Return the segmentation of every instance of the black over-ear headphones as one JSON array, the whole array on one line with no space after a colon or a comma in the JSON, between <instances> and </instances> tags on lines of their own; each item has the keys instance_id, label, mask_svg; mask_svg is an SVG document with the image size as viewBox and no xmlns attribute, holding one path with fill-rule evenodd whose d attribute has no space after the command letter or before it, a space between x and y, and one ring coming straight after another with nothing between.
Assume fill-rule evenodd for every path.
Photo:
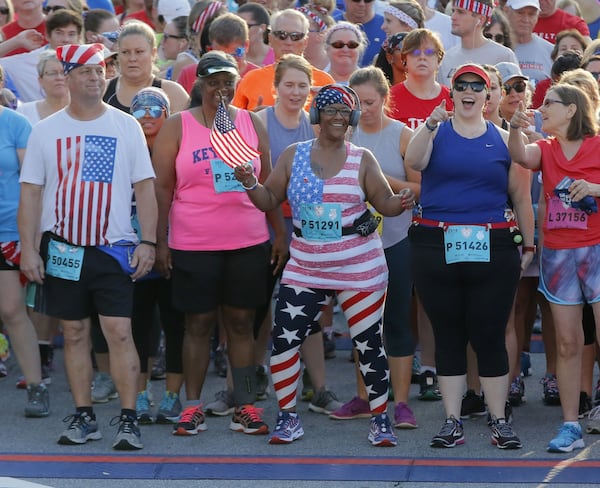
<instances>
[{"instance_id":1,"label":"black over-ear headphones","mask_svg":"<svg viewBox=\"0 0 600 488\"><path fill-rule=\"evenodd\" d=\"M356 92L351 88L347 86L339 84L331 84L322 87L319 91L320 92L326 89L332 89L340 91L343 94L348 95L353 98L356 107L351 111L349 119L349 125L353 127L357 127L361 114L360 101ZM309 115L310 123L314 125L320 123L320 112L316 105L317 94L313 99L309 111Z\"/></svg>"}]
</instances>

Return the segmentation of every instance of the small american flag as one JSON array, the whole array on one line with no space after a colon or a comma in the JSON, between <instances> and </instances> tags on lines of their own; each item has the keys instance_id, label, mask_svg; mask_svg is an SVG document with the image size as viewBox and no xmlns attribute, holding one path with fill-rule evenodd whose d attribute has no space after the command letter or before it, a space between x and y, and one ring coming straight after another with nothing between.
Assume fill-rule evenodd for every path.
<instances>
[{"instance_id":1,"label":"small american flag","mask_svg":"<svg viewBox=\"0 0 600 488\"><path fill-rule=\"evenodd\" d=\"M255 159L260 156L260 152L249 146L233 123L224 102L220 102L218 106L213 125L210 134L210 141L217 155L228 165L233 168L247 163Z\"/></svg>"}]
</instances>

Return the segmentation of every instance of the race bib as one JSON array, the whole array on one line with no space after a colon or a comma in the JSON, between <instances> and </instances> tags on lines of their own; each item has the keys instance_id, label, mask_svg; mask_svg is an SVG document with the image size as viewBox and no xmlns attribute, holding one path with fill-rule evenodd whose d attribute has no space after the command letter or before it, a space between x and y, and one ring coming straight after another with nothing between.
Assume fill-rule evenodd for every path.
<instances>
[{"instance_id":1,"label":"race bib","mask_svg":"<svg viewBox=\"0 0 600 488\"><path fill-rule=\"evenodd\" d=\"M580 229L588 229L588 216L583 210L575 209L565 204L557 197L554 196L549 199L548 205L546 225L548 229L559 229L563 228Z\"/></svg>"},{"instance_id":2,"label":"race bib","mask_svg":"<svg viewBox=\"0 0 600 488\"><path fill-rule=\"evenodd\" d=\"M489 230L486 226L472 225L451 225L444 231L445 258L448 265L459 262L490 262L490 234Z\"/></svg>"},{"instance_id":3,"label":"race bib","mask_svg":"<svg viewBox=\"0 0 600 488\"><path fill-rule=\"evenodd\" d=\"M48 253L46 265L46 272L50 275L59 278L72 281L79 281L81 272L84 255L84 248L60 242L50 239L48 246Z\"/></svg>"},{"instance_id":4,"label":"race bib","mask_svg":"<svg viewBox=\"0 0 600 488\"><path fill-rule=\"evenodd\" d=\"M214 159L210 161L213 179L213 185L216 193L235 192L243 192L245 191L239 181L235 177L233 168L232 168L219 159Z\"/></svg>"},{"instance_id":5,"label":"race bib","mask_svg":"<svg viewBox=\"0 0 600 488\"><path fill-rule=\"evenodd\" d=\"M300 209L300 217L302 236L308 240L321 241L331 241L341 239L342 235L341 205L333 203L324 203L320 204L303 204Z\"/></svg>"}]
</instances>

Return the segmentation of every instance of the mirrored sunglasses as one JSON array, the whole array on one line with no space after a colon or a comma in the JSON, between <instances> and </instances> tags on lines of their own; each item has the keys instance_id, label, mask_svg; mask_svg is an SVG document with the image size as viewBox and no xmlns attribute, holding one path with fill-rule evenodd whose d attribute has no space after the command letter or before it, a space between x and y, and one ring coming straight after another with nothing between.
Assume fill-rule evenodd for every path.
<instances>
[{"instance_id":1,"label":"mirrored sunglasses","mask_svg":"<svg viewBox=\"0 0 600 488\"><path fill-rule=\"evenodd\" d=\"M283 31L277 30L279 31L273 31L272 34L279 39L283 41L287 39L288 37L293 41L298 41L304 38L306 34L302 32L291 32Z\"/></svg>"},{"instance_id":2,"label":"mirrored sunglasses","mask_svg":"<svg viewBox=\"0 0 600 488\"><path fill-rule=\"evenodd\" d=\"M163 113L163 108L159 106L146 106L132 112L133 117L137 119L143 119L147 113L150 117L155 119L160 118Z\"/></svg>"},{"instance_id":3,"label":"mirrored sunglasses","mask_svg":"<svg viewBox=\"0 0 600 488\"><path fill-rule=\"evenodd\" d=\"M480 92L484 90L486 85L483 81L466 81L458 80L454 82L453 89L459 92L464 92L470 87L472 91L476 92Z\"/></svg>"},{"instance_id":4,"label":"mirrored sunglasses","mask_svg":"<svg viewBox=\"0 0 600 488\"><path fill-rule=\"evenodd\" d=\"M428 48L423 50L419 49L416 49L407 53L411 56L416 57L423 55L427 57L436 56L437 54L437 50L435 49Z\"/></svg>"}]
</instances>

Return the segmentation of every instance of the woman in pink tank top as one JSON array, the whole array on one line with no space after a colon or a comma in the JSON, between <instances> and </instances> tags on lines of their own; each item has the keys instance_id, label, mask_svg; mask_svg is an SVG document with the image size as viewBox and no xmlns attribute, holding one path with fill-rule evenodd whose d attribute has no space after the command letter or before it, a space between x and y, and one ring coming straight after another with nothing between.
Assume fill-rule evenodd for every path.
<instances>
[{"instance_id":1,"label":"woman in pink tank top","mask_svg":"<svg viewBox=\"0 0 600 488\"><path fill-rule=\"evenodd\" d=\"M237 65L234 58L220 51L212 51L201 58L196 71L197 79L192 89L190 108L165 121L154 147L153 160L157 176L156 187L159 210L157 253L157 268L167 276L172 275L174 307L185 313L184 369L187 403L174 429L174 435L192 435L206 429L200 396L209 361L211 335L218 321L222 324L228 339L228 350L233 380L233 413L230 429L248 434L268 434L268 426L261 420L260 411L253 406L255 398L254 334L255 310L267 304L270 297L268 285L273 266L276 272L282 266L287 252L283 220L279 209L268 215L277 237L271 249L265 215L251 203L242 187L233 176L233 166L242 162L250 164L259 180L264 181L271 172L268 138L265 128L254 114L228 106L239 78Z\"/></svg>"}]
</instances>

